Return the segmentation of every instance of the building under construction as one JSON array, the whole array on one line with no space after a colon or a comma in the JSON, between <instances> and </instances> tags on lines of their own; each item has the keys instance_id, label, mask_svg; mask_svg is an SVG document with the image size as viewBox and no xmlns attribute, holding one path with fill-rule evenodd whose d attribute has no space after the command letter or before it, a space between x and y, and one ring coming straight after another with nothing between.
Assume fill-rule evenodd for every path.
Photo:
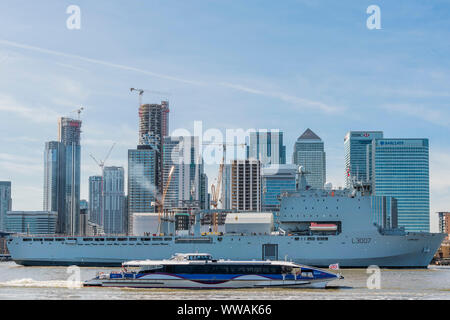
<instances>
[{"instance_id":1,"label":"building under construction","mask_svg":"<svg viewBox=\"0 0 450 320\"><path fill-rule=\"evenodd\" d=\"M163 170L162 163L163 165L163 149L164 137L169 135L169 101L162 101L161 104L141 104L139 108L139 145L144 145L151 146L157 153L157 158L155 170L156 184L158 190L161 194L164 185Z\"/></svg>"}]
</instances>

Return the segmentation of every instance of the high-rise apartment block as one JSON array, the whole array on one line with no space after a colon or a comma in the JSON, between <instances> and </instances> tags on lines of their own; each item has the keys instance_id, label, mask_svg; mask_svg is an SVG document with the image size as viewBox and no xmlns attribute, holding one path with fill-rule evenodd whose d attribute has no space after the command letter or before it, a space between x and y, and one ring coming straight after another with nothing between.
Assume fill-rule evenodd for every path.
<instances>
[{"instance_id":1,"label":"high-rise apartment block","mask_svg":"<svg viewBox=\"0 0 450 320\"><path fill-rule=\"evenodd\" d=\"M231 166L231 209L235 209L239 211L261 211L261 178L260 174L261 168L261 164L259 160L253 159L248 159L246 160L233 160Z\"/></svg>"},{"instance_id":2,"label":"high-rise apartment block","mask_svg":"<svg viewBox=\"0 0 450 320\"><path fill-rule=\"evenodd\" d=\"M90 176L89 179L89 199L88 203L89 209L89 221L101 226L103 225L103 201L102 192L103 180L102 176Z\"/></svg>"},{"instance_id":3,"label":"high-rise apartment block","mask_svg":"<svg viewBox=\"0 0 450 320\"><path fill-rule=\"evenodd\" d=\"M124 176L124 168L112 166L110 167L104 167L103 174L103 227L105 234L121 234L126 233L125 227L126 223L125 209Z\"/></svg>"},{"instance_id":4,"label":"high-rise apartment block","mask_svg":"<svg viewBox=\"0 0 450 320\"><path fill-rule=\"evenodd\" d=\"M439 224L439 232L447 234L447 240L449 240L450 230L450 212L438 212Z\"/></svg>"},{"instance_id":5,"label":"high-rise apartment block","mask_svg":"<svg viewBox=\"0 0 450 320\"><path fill-rule=\"evenodd\" d=\"M156 184L158 191L162 193L163 185L163 157L162 146L164 137L169 135L169 105L168 101L162 101L161 104L144 104L139 107L139 145L147 145L152 147L156 151L158 156L155 163L156 177Z\"/></svg>"},{"instance_id":6,"label":"high-rise apartment block","mask_svg":"<svg viewBox=\"0 0 450 320\"><path fill-rule=\"evenodd\" d=\"M79 233L79 217L81 155L80 139L81 129L81 121L63 117L58 120L58 141L47 142L45 146L44 161L45 171L44 182L44 210L57 212L58 217L57 220L56 232L64 234L75 235Z\"/></svg>"}]
</instances>

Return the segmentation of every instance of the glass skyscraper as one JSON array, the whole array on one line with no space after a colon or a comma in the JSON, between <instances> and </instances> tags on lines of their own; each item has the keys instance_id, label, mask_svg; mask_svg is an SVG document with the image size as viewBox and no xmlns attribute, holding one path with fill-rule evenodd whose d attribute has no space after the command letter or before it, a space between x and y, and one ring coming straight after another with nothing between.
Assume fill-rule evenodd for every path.
<instances>
[{"instance_id":1,"label":"glass skyscraper","mask_svg":"<svg viewBox=\"0 0 450 320\"><path fill-rule=\"evenodd\" d=\"M0 231L5 231L6 229L6 213L11 210L12 210L11 187L11 182L9 181L0 181Z\"/></svg>"},{"instance_id":2,"label":"glass skyscraper","mask_svg":"<svg viewBox=\"0 0 450 320\"><path fill-rule=\"evenodd\" d=\"M306 173L306 181L308 185L316 189L323 189L326 181L326 154L324 150L324 144L320 137L315 134L311 129L307 129L297 140L294 146L293 159L293 163L304 168Z\"/></svg>"},{"instance_id":3,"label":"glass skyscraper","mask_svg":"<svg viewBox=\"0 0 450 320\"><path fill-rule=\"evenodd\" d=\"M102 185L103 181L102 176L90 176L89 179L89 199L88 203L89 209L89 221L90 221L100 226L103 226L103 218L102 209L103 205L102 192Z\"/></svg>"},{"instance_id":4,"label":"glass skyscraper","mask_svg":"<svg viewBox=\"0 0 450 320\"><path fill-rule=\"evenodd\" d=\"M429 188L429 144L428 139L374 139L371 146L372 188L374 195L383 196L392 196L397 200L398 212L398 226L405 227L406 231L418 231L429 232L430 197Z\"/></svg>"},{"instance_id":5,"label":"glass skyscraper","mask_svg":"<svg viewBox=\"0 0 450 320\"><path fill-rule=\"evenodd\" d=\"M351 183L351 179L355 179L356 181L367 182L371 178L367 174L367 161L368 157L367 153L368 151L367 146L371 144L373 139L383 138L383 131L349 131L344 138L345 158L345 177L346 187L350 187Z\"/></svg>"},{"instance_id":6,"label":"glass skyscraper","mask_svg":"<svg viewBox=\"0 0 450 320\"><path fill-rule=\"evenodd\" d=\"M261 130L256 131L251 131L249 137L249 142L247 158L250 159L256 159L260 161L262 166L273 164L286 164L286 149L283 143L283 132L276 130Z\"/></svg>"},{"instance_id":7,"label":"glass skyscraper","mask_svg":"<svg viewBox=\"0 0 450 320\"><path fill-rule=\"evenodd\" d=\"M174 166L174 171L172 175L171 182L168 188L164 204L165 208L175 208L184 206L180 203L187 202L191 204L196 204L200 207L202 206L201 201L206 202L206 195L201 193L206 189L201 187L201 179L203 172L203 165L199 147L199 141L198 137L190 136L170 136L164 138L163 149L163 181L167 183L171 167Z\"/></svg>"},{"instance_id":8,"label":"glass skyscraper","mask_svg":"<svg viewBox=\"0 0 450 320\"><path fill-rule=\"evenodd\" d=\"M128 150L128 225L128 232L132 234L133 226L133 213L150 213L156 210L155 205L156 197L159 191L157 185L157 173L156 166L159 159L159 153L149 145L140 145L135 149Z\"/></svg>"},{"instance_id":9,"label":"glass skyscraper","mask_svg":"<svg viewBox=\"0 0 450 320\"><path fill-rule=\"evenodd\" d=\"M126 224L125 222L124 205L125 200L124 187L124 168L111 166L113 167L104 167L103 174L103 202L104 208L103 229L106 234L122 234L126 232L124 228Z\"/></svg>"},{"instance_id":10,"label":"glass skyscraper","mask_svg":"<svg viewBox=\"0 0 450 320\"><path fill-rule=\"evenodd\" d=\"M65 184L64 145L58 141L45 142L44 161L44 188L43 211L51 211L61 213L65 211L64 190Z\"/></svg>"},{"instance_id":11,"label":"glass skyscraper","mask_svg":"<svg viewBox=\"0 0 450 320\"><path fill-rule=\"evenodd\" d=\"M58 213L56 232L62 234L75 235L79 234L79 213L80 191L81 149L80 145L81 121L63 117L58 120L58 141L50 141L45 144L44 161L44 195L43 206L45 211L52 211Z\"/></svg>"},{"instance_id":12,"label":"glass skyscraper","mask_svg":"<svg viewBox=\"0 0 450 320\"><path fill-rule=\"evenodd\" d=\"M221 193L221 208L227 210L231 209L231 165L229 164L224 164L223 169Z\"/></svg>"},{"instance_id":13,"label":"glass skyscraper","mask_svg":"<svg viewBox=\"0 0 450 320\"><path fill-rule=\"evenodd\" d=\"M296 192L296 180L298 169L298 165L287 164L283 165L273 165L261 168L262 196L261 195L262 203L262 211L267 212L274 212L275 214L279 211L280 205L279 196L285 192Z\"/></svg>"}]
</instances>

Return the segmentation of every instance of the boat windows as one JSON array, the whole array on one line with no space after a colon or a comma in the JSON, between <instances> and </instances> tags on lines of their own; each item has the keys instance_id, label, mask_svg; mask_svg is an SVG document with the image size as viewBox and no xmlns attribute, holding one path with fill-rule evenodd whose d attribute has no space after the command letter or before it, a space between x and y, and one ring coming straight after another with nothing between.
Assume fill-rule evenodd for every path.
<instances>
[{"instance_id":1,"label":"boat windows","mask_svg":"<svg viewBox=\"0 0 450 320\"><path fill-rule=\"evenodd\" d=\"M132 241L137 241L137 238L130 238L127 240Z\"/></svg>"},{"instance_id":2,"label":"boat windows","mask_svg":"<svg viewBox=\"0 0 450 320\"><path fill-rule=\"evenodd\" d=\"M292 272L292 267L285 266L267 265L243 265L211 264L207 264L203 265L167 265L160 269L156 271L160 272L180 274L275 274L288 273ZM144 270L143 273L149 273L156 272L154 270Z\"/></svg>"},{"instance_id":3,"label":"boat windows","mask_svg":"<svg viewBox=\"0 0 450 320\"><path fill-rule=\"evenodd\" d=\"M116 241L116 238L106 238L106 241Z\"/></svg>"},{"instance_id":4,"label":"boat windows","mask_svg":"<svg viewBox=\"0 0 450 320\"><path fill-rule=\"evenodd\" d=\"M42 238L34 238L33 241L42 241Z\"/></svg>"},{"instance_id":5,"label":"boat windows","mask_svg":"<svg viewBox=\"0 0 450 320\"><path fill-rule=\"evenodd\" d=\"M118 238L117 241L125 241L128 239L124 238Z\"/></svg>"},{"instance_id":6,"label":"boat windows","mask_svg":"<svg viewBox=\"0 0 450 320\"><path fill-rule=\"evenodd\" d=\"M151 240L156 241L162 241L163 239L159 237L155 237Z\"/></svg>"},{"instance_id":7,"label":"boat windows","mask_svg":"<svg viewBox=\"0 0 450 320\"><path fill-rule=\"evenodd\" d=\"M53 238L45 238L44 241L54 241Z\"/></svg>"},{"instance_id":8,"label":"boat windows","mask_svg":"<svg viewBox=\"0 0 450 320\"><path fill-rule=\"evenodd\" d=\"M166 238L164 238L164 241L172 241L172 238L170 237Z\"/></svg>"},{"instance_id":9,"label":"boat windows","mask_svg":"<svg viewBox=\"0 0 450 320\"><path fill-rule=\"evenodd\" d=\"M94 239L90 238L83 238L83 241L91 241Z\"/></svg>"},{"instance_id":10,"label":"boat windows","mask_svg":"<svg viewBox=\"0 0 450 320\"><path fill-rule=\"evenodd\" d=\"M141 238L141 241L151 241L151 239L149 238Z\"/></svg>"},{"instance_id":11,"label":"boat windows","mask_svg":"<svg viewBox=\"0 0 450 320\"><path fill-rule=\"evenodd\" d=\"M103 238L95 238L95 241L105 241L105 239Z\"/></svg>"},{"instance_id":12,"label":"boat windows","mask_svg":"<svg viewBox=\"0 0 450 320\"><path fill-rule=\"evenodd\" d=\"M32 241L32 239L27 238L23 238L22 241Z\"/></svg>"},{"instance_id":13,"label":"boat windows","mask_svg":"<svg viewBox=\"0 0 450 320\"><path fill-rule=\"evenodd\" d=\"M59 238L55 239L55 241L64 241L64 239L62 238Z\"/></svg>"}]
</instances>

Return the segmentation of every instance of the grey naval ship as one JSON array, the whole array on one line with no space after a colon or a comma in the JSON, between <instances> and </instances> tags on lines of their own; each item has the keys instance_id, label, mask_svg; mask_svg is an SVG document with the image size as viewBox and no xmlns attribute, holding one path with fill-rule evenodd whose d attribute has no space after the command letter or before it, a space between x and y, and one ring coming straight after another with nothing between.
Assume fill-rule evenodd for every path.
<instances>
[{"instance_id":1,"label":"grey naval ship","mask_svg":"<svg viewBox=\"0 0 450 320\"><path fill-rule=\"evenodd\" d=\"M300 188L294 193L285 193L280 196L280 211L274 215L276 228L266 229L258 228L257 223L247 223L252 217L256 222L263 213L245 213L229 214L233 219L226 218L224 233L201 233L200 213L195 213L195 221L187 234L177 236L163 228L163 233L144 236L38 236L12 235L6 242L12 258L16 263L26 266L66 266L70 265L119 267L124 261L152 259L162 260L178 253L197 252L208 252L221 259L242 260L285 260L300 264L322 267L338 264L342 267L367 267L371 265L388 268L426 268L443 240L445 234L420 232L407 232L402 228L397 227L397 208L395 199L389 197L372 195L369 186L361 184L348 189L328 190L319 190Z\"/></svg>"}]
</instances>

